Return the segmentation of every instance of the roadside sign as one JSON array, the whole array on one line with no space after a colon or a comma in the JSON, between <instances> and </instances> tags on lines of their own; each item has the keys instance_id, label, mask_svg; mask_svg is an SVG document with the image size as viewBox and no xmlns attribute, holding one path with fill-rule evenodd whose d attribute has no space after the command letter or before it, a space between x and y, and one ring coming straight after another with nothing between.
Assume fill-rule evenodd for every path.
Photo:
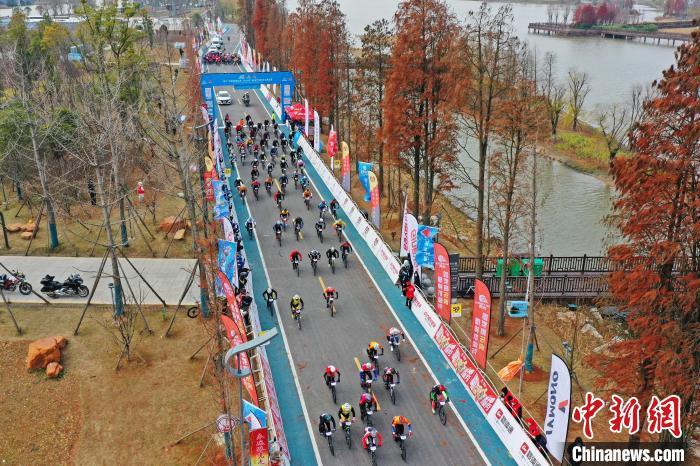
<instances>
[{"instance_id":1,"label":"roadside sign","mask_svg":"<svg viewBox=\"0 0 700 466\"><path fill-rule=\"evenodd\" d=\"M217 427L217 431L221 433L229 432L235 428L241 425L241 419L225 414L221 414L221 415L217 417L216 421Z\"/></svg>"},{"instance_id":2,"label":"roadside sign","mask_svg":"<svg viewBox=\"0 0 700 466\"><path fill-rule=\"evenodd\" d=\"M453 318L462 316L462 306L461 302L456 304L452 304L451 307L451 317Z\"/></svg>"}]
</instances>

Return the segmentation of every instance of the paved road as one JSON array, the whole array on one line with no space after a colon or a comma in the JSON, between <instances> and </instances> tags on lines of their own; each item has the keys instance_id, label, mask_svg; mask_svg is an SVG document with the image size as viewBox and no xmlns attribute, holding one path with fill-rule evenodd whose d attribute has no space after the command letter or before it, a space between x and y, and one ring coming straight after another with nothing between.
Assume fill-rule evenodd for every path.
<instances>
[{"instance_id":1,"label":"paved road","mask_svg":"<svg viewBox=\"0 0 700 466\"><path fill-rule=\"evenodd\" d=\"M47 274L55 276L55 280L61 281L72 274L79 273L83 277L85 285L92 288L97 276L101 258L41 257L9 256L0 256L0 263L11 270L16 269L25 273L29 282L38 293L41 287L40 280ZM189 259L168 259L130 258L130 260L158 294L163 298L168 305L176 305L184 289L196 261ZM120 259L123 272L137 297L143 296L143 304L162 304L128 263L124 259ZM108 263L103 273L92 301L97 304L112 304L109 286L111 282L111 268ZM34 293L24 297L18 291L5 293L6 297L13 302L24 302L37 303L42 302ZM193 304L198 299L197 276L194 282L182 304ZM85 303L88 298L66 297L53 300L62 303ZM129 298L130 293L125 282L123 284L125 292ZM0 274L7 272L2 268Z\"/></svg>"},{"instance_id":2,"label":"paved road","mask_svg":"<svg viewBox=\"0 0 700 466\"><path fill-rule=\"evenodd\" d=\"M333 404L329 393L322 381L322 371L328 363L340 368L343 378L338 390L338 402L348 401L356 407L361 392L355 359L365 362L364 350L370 340L384 341L385 332L390 326L400 326L356 257L351 256L349 269L338 268L333 275L325 261L320 265L318 278L313 276L306 254L314 247L323 253L331 244L338 245L338 240L328 232L323 245L313 233L313 225L318 217L318 209L305 210L300 190L295 190L292 182L284 206L290 210L292 218L300 214L304 219L306 236L297 243L291 229L284 235L281 249L277 244L271 228L278 217L278 209L263 189L257 202L250 191L247 202L257 222L257 236L273 286L278 290L281 317L302 388L303 397L315 429L320 412L328 411L336 415L339 406ZM408 463L448 465L455 464L484 464L483 460L451 410L447 426L442 426L431 412L426 398L434 380L409 343L402 345L402 362L396 363L390 352L380 359L380 366L387 364L395 365L404 379L398 389L397 405L393 407L382 387L377 390L381 409L375 416L375 424L387 441L379 453L379 464L402 464L398 448L390 439L390 423L393 415L402 414L412 420L416 434L408 444ZM353 448L348 452L340 432L335 434L336 458L331 457L325 441L318 444L324 464L357 464L369 460L358 448L362 425L359 421L353 427ZM234 105L220 107L220 115L229 114L234 121L246 112L259 122L267 116L262 103L254 96L251 107L245 108L238 103L240 96L231 88L222 88L234 94ZM299 330L290 315L288 302L295 292L303 296L306 306L302 320L304 329ZM336 317L331 317L324 308L321 281L339 290ZM296 247L305 254L300 278L293 272L287 256ZM242 180L250 187L250 160L244 166L238 165ZM233 71L223 67L217 67L216 71ZM314 199L318 204L319 196L315 191ZM280 176L278 167L273 174Z\"/></svg>"}]
</instances>

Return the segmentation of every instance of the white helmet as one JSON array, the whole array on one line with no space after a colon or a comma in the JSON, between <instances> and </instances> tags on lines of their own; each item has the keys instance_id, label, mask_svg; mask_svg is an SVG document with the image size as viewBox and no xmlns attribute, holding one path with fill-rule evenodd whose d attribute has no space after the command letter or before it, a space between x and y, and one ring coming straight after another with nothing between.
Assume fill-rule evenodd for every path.
<instances>
[{"instance_id":1,"label":"white helmet","mask_svg":"<svg viewBox=\"0 0 700 466\"><path fill-rule=\"evenodd\" d=\"M370 431L370 433L371 437L376 438L377 434L377 430L376 429L372 427Z\"/></svg>"},{"instance_id":2,"label":"white helmet","mask_svg":"<svg viewBox=\"0 0 700 466\"><path fill-rule=\"evenodd\" d=\"M352 409L351 405L348 403L344 403L341 407L342 411L347 413L351 411Z\"/></svg>"},{"instance_id":3,"label":"white helmet","mask_svg":"<svg viewBox=\"0 0 700 466\"><path fill-rule=\"evenodd\" d=\"M296 293L293 297L294 300L299 300L300 298L301 297L297 294Z\"/></svg>"},{"instance_id":4,"label":"white helmet","mask_svg":"<svg viewBox=\"0 0 700 466\"><path fill-rule=\"evenodd\" d=\"M329 372L334 373L338 370L333 365L329 365L328 368Z\"/></svg>"}]
</instances>

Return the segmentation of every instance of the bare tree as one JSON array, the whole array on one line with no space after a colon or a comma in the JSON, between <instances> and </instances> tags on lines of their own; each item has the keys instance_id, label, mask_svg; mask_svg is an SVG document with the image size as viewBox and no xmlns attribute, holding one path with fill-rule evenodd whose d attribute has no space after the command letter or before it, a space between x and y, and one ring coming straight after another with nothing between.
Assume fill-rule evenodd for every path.
<instances>
[{"instance_id":1,"label":"bare tree","mask_svg":"<svg viewBox=\"0 0 700 466\"><path fill-rule=\"evenodd\" d=\"M572 128L575 132L578 126L579 120L582 113L585 100L591 89L589 82L589 77L587 73L570 70L568 74L568 78L569 98L568 102L572 118Z\"/></svg>"},{"instance_id":2,"label":"bare tree","mask_svg":"<svg viewBox=\"0 0 700 466\"><path fill-rule=\"evenodd\" d=\"M604 137L609 155L609 163L612 163L619 150L623 147L626 134L630 126L629 113L627 109L620 105L613 105L605 111L599 113L597 117L597 123L600 130Z\"/></svg>"},{"instance_id":3,"label":"bare tree","mask_svg":"<svg viewBox=\"0 0 700 466\"><path fill-rule=\"evenodd\" d=\"M499 288L500 296L506 296L506 283L509 267L511 238L519 219L525 215L528 198L524 193L526 187L524 172L528 153L533 147L537 129L538 113L542 110L538 108L538 94L531 58L527 53L514 59L510 69L512 74L509 79L511 86L502 103L504 110L496 129L500 151L492 155L489 171L491 183L490 189L495 220L500 230L502 245L502 264ZM504 335L505 331L506 300L501 298L499 307L498 336Z\"/></svg>"},{"instance_id":4,"label":"bare tree","mask_svg":"<svg viewBox=\"0 0 700 466\"><path fill-rule=\"evenodd\" d=\"M511 56L519 52L521 45L515 36L512 25L512 9L510 5L502 6L493 14L490 7L484 2L477 12L470 12L463 35L459 38L461 55L455 58L464 68L460 72L465 78L464 85L455 86L455 106L457 110L457 121L465 131L465 140L460 145L462 150L478 164L478 179L474 180L463 165L459 170L458 177L477 191L476 218L476 277L481 279L483 272L484 244L485 225L487 221L486 202L487 187L485 182L490 141L499 109L499 100L508 90L511 84L506 79L508 67L512 61ZM478 149L476 156L471 154L468 148L471 137L477 141Z\"/></svg>"},{"instance_id":5,"label":"bare tree","mask_svg":"<svg viewBox=\"0 0 700 466\"><path fill-rule=\"evenodd\" d=\"M540 91L544 98L545 108L550 125L552 137L556 139L558 124L565 105L566 87L557 81L555 74L555 57L552 53L547 53L544 58L543 71L542 76L540 79L541 87Z\"/></svg>"},{"instance_id":6,"label":"bare tree","mask_svg":"<svg viewBox=\"0 0 700 466\"><path fill-rule=\"evenodd\" d=\"M567 4L564 7L562 15L562 22L564 25L568 24L568 20L571 10L571 5Z\"/></svg>"}]
</instances>

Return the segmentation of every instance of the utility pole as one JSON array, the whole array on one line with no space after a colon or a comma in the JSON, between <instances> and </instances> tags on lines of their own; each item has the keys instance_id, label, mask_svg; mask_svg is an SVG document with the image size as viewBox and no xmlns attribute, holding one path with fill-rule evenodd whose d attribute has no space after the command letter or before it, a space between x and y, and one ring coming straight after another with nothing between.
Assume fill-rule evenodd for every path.
<instances>
[{"instance_id":1,"label":"utility pole","mask_svg":"<svg viewBox=\"0 0 700 466\"><path fill-rule=\"evenodd\" d=\"M532 194L530 236L528 283L529 292L528 301L528 318L529 330L525 362L524 366L527 372L532 372L534 368L532 362L534 349L535 331L535 301L534 297L535 293L535 249L536 227L536 216L537 188L536 178L537 168L537 143L535 143L535 147L533 151L531 184Z\"/></svg>"}]
</instances>

